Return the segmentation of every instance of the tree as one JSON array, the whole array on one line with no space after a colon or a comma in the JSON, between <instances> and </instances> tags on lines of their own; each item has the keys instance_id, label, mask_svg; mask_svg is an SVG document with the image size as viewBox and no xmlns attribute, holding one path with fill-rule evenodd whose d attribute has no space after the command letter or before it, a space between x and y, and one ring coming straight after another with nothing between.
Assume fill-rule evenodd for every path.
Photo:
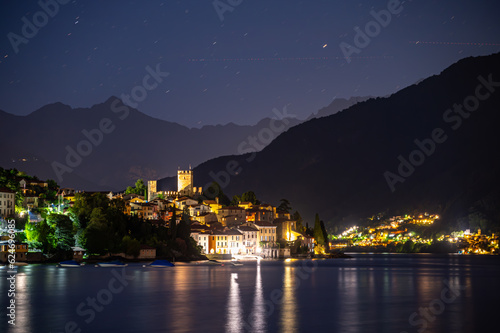
<instances>
[{"instance_id":1,"label":"tree","mask_svg":"<svg viewBox=\"0 0 500 333\"><path fill-rule=\"evenodd\" d=\"M187 222L183 219L178 223L177 229L176 238L180 238L186 241L189 241L191 230L190 232L190 228Z\"/></svg>"},{"instance_id":2,"label":"tree","mask_svg":"<svg viewBox=\"0 0 500 333\"><path fill-rule=\"evenodd\" d=\"M311 228L310 228L308 223L306 221L305 234L308 236L314 237L314 230Z\"/></svg>"},{"instance_id":3,"label":"tree","mask_svg":"<svg viewBox=\"0 0 500 333\"><path fill-rule=\"evenodd\" d=\"M318 213L315 217L314 233L314 237L316 241L316 245L315 250L318 253L324 253L326 249L326 245L325 247L326 241L325 236L322 228Z\"/></svg>"},{"instance_id":4,"label":"tree","mask_svg":"<svg viewBox=\"0 0 500 333\"><path fill-rule=\"evenodd\" d=\"M104 254L110 251L110 237L109 237L112 233L107 223L106 218L103 212L102 208L94 208L92 212L90 221L86 229L85 229L83 245L87 249L89 253Z\"/></svg>"},{"instance_id":5,"label":"tree","mask_svg":"<svg viewBox=\"0 0 500 333\"><path fill-rule=\"evenodd\" d=\"M217 198L219 199L219 203L224 206L228 206L231 202L229 198L224 193L220 185L216 182L212 182L210 186L205 189L204 188L203 197L210 200L214 200Z\"/></svg>"},{"instance_id":6,"label":"tree","mask_svg":"<svg viewBox=\"0 0 500 333\"><path fill-rule=\"evenodd\" d=\"M256 196L254 192L252 191L248 191L244 193L243 193L241 197L241 201L244 202L250 202L255 205L258 201Z\"/></svg>"},{"instance_id":7,"label":"tree","mask_svg":"<svg viewBox=\"0 0 500 333\"><path fill-rule=\"evenodd\" d=\"M402 252L407 253L413 253L414 251L414 245L415 245L413 241L409 240L407 240L404 244L402 248Z\"/></svg>"},{"instance_id":8,"label":"tree","mask_svg":"<svg viewBox=\"0 0 500 333\"><path fill-rule=\"evenodd\" d=\"M122 242L122 250L125 254L130 255L136 257L140 254L140 242L137 240L127 235L123 237Z\"/></svg>"},{"instance_id":9,"label":"tree","mask_svg":"<svg viewBox=\"0 0 500 333\"><path fill-rule=\"evenodd\" d=\"M131 186L128 186L126 189L125 194L135 194L135 188Z\"/></svg>"},{"instance_id":10,"label":"tree","mask_svg":"<svg viewBox=\"0 0 500 333\"><path fill-rule=\"evenodd\" d=\"M69 211L70 216L73 221L78 229L85 229L90 221L92 213L95 208L100 208L102 212L106 211L110 205L110 201L108 197L101 193L90 194L86 193L76 193L73 205ZM116 201L112 205L119 205Z\"/></svg>"},{"instance_id":11,"label":"tree","mask_svg":"<svg viewBox=\"0 0 500 333\"><path fill-rule=\"evenodd\" d=\"M240 196L234 195L230 203L231 206L238 206L238 204L242 201Z\"/></svg>"},{"instance_id":12,"label":"tree","mask_svg":"<svg viewBox=\"0 0 500 333\"><path fill-rule=\"evenodd\" d=\"M54 240L55 240L54 231L48 224L45 220L43 220L37 224L33 223L26 223L25 230L26 235L28 243L35 248L40 250L45 253L52 253L55 251Z\"/></svg>"},{"instance_id":13,"label":"tree","mask_svg":"<svg viewBox=\"0 0 500 333\"><path fill-rule=\"evenodd\" d=\"M147 187L142 179L138 179L135 184L135 187L128 186L126 189L125 193L128 194L135 194L143 196L146 196L147 192Z\"/></svg>"},{"instance_id":14,"label":"tree","mask_svg":"<svg viewBox=\"0 0 500 333\"><path fill-rule=\"evenodd\" d=\"M74 235L73 224L71 220L68 216L61 214L50 214L47 218L47 222L54 231L55 244L53 244L56 250L63 251L70 251L75 242Z\"/></svg>"},{"instance_id":15,"label":"tree","mask_svg":"<svg viewBox=\"0 0 500 333\"><path fill-rule=\"evenodd\" d=\"M110 208L113 208L121 212L125 212L126 208L126 204L124 200L120 198L115 198L117 199L112 199L110 202Z\"/></svg>"},{"instance_id":16,"label":"tree","mask_svg":"<svg viewBox=\"0 0 500 333\"><path fill-rule=\"evenodd\" d=\"M25 233L28 244L29 242L30 248L42 249L42 244L40 240L40 231L36 224L34 223L26 223L25 226Z\"/></svg>"},{"instance_id":17,"label":"tree","mask_svg":"<svg viewBox=\"0 0 500 333\"><path fill-rule=\"evenodd\" d=\"M142 179L138 179L135 184L136 194L141 195L145 195L143 194L147 192L147 187Z\"/></svg>"},{"instance_id":18,"label":"tree","mask_svg":"<svg viewBox=\"0 0 500 333\"><path fill-rule=\"evenodd\" d=\"M324 241L323 244L328 251L329 244L328 239L328 234L325 227L324 223L321 219L320 224L320 225Z\"/></svg>"},{"instance_id":19,"label":"tree","mask_svg":"<svg viewBox=\"0 0 500 333\"><path fill-rule=\"evenodd\" d=\"M321 226L321 224L318 213L317 215L316 213L315 218L314 231L313 236L315 239L317 244L319 245L323 245L325 240L324 239L324 235Z\"/></svg>"},{"instance_id":20,"label":"tree","mask_svg":"<svg viewBox=\"0 0 500 333\"><path fill-rule=\"evenodd\" d=\"M304 226L303 225L303 219L298 211L295 211L292 217L292 219L296 221L296 231L300 233L305 233L306 231Z\"/></svg>"},{"instance_id":21,"label":"tree","mask_svg":"<svg viewBox=\"0 0 500 333\"><path fill-rule=\"evenodd\" d=\"M170 236L172 240L175 240L176 238L177 217L176 211L178 209L175 207L171 207L172 212L172 216L170 220L169 225Z\"/></svg>"},{"instance_id":22,"label":"tree","mask_svg":"<svg viewBox=\"0 0 500 333\"><path fill-rule=\"evenodd\" d=\"M292 209L291 205L289 201L289 200L283 198L283 199L280 200L280 204L277 209L278 210L289 214Z\"/></svg>"}]
</instances>

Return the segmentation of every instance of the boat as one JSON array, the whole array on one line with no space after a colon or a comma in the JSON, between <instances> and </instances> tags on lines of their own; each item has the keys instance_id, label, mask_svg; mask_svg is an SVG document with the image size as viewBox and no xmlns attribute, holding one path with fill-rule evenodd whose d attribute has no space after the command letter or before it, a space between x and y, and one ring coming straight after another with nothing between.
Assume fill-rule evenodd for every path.
<instances>
[{"instance_id":1,"label":"boat","mask_svg":"<svg viewBox=\"0 0 500 333\"><path fill-rule=\"evenodd\" d=\"M147 266L152 267L156 267L160 268L165 267L174 267L175 265L169 261L167 260L156 260Z\"/></svg>"},{"instance_id":2,"label":"boat","mask_svg":"<svg viewBox=\"0 0 500 333\"><path fill-rule=\"evenodd\" d=\"M67 260L69 261L64 261L59 263L59 267L72 268L77 267L81 267L81 264L74 260Z\"/></svg>"},{"instance_id":3,"label":"boat","mask_svg":"<svg viewBox=\"0 0 500 333\"><path fill-rule=\"evenodd\" d=\"M246 261L251 260L259 260L264 259L259 255L253 255L247 254L245 255L233 255L233 259L238 260L242 260Z\"/></svg>"},{"instance_id":4,"label":"boat","mask_svg":"<svg viewBox=\"0 0 500 333\"><path fill-rule=\"evenodd\" d=\"M99 263L95 266L98 267L125 267L129 265L118 260L114 260L116 261L106 262Z\"/></svg>"},{"instance_id":5,"label":"boat","mask_svg":"<svg viewBox=\"0 0 500 333\"><path fill-rule=\"evenodd\" d=\"M15 266L26 266L29 264L25 262L16 262L12 264Z\"/></svg>"},{"instance_id":6,"label":"boat","mask_svg":"<svg viewBox=\"0 0 500 333\"><path fill-rule=\"evenodd\" d=\"M234 266L243 266L243 263L240 262L236 260L232 261L229 263Z\"/></svg>"},{"instance_id":7,"label":"boat","mask_svg":"<svg viewBox=\"0 0 500 333\"><path fill-rule=\"evenodd\" d=\"M216 260L208 260L206 263L206 264L211 265L222 265L224 264Z\"/></svg>"}]
</instances>

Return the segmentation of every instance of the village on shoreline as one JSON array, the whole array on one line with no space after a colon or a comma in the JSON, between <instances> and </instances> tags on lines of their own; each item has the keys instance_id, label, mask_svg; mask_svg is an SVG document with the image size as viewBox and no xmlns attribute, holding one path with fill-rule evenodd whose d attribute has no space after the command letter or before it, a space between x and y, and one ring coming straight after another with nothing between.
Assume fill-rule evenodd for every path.
<instances>
[{"instance_id":1,"label":"village on shoreline","mask_svg":"<svg viewBox=\"0 0 500 333\"><path fill-rule=\"evenodd\" d=\"M0 189L0 216L2 224L0 244L0 262L8 262L14 255L16 263L29 262L55 262L61 260L91 261L109 259L145 261L163 258L175 261L248 259L329 258L347 257L343 252L388 252L405 253L428 252L475 254L498 254L498 235L483 235L480 229L472 232L468 230L442 234L431 234L425 230L440 218L436 214L427 214L384 217L373 215L365 226L354 226L335 235L328 235L324 222L316 215L313 228L305 222L298 211L293 212L290 202L283 198L278 206L260 202L251 190L229 200L217 183L212 184L212 197L205 196L201 187L193 187L193 170L177 170L177 190L160 190L155 180L144 183L141 179L123 193L80 191L68 188L61 188L53 181L42 181L14 169L2 170ZM13 234L15 239L15 251L12 245Z\"/></svg>"}]
</instances>

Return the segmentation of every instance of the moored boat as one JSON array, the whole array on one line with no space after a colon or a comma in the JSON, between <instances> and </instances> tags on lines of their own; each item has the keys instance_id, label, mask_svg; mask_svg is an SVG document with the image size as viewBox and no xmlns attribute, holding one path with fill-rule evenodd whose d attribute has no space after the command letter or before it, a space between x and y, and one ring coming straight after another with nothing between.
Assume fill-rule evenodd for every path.
<instances>
[{"instance_id":1,"label":"moored boat","mask_svg":"<svg viewBox=\"0 0 500 333\"><path fill-rule=\"evenodd\" d=\"M12 264L15 266L26 266L29 264L25 262L16 262Z\"/></svg>"},{"instance_id":2,"label":"moored boat","mask_svg":"<svg viewBox=\"0 0 500 333\"><path fill-rule=\"evenodd\" d=\"M243 266L243 263L240 262L236 260L234 260L230 262L231 265L236 266Z\"/></svg>"},{"instance_id":3,"label":"moored boat","mask_svg":"<svg viewBox=\"0 0 500 333\"><path fill-rule=\"evenodd\" d=\"M69 261L64 261L59 263L59 267L72 268L77 267L81 267L81 264L74 260L67 260Z\"/></svg>"},{"instance_id":4,"label":"moored boat","mask_svg":"<svg viewBox=\"0 0 500 333\"><path fill-rule=\"evenodd\" d=\"M156 267L160 268L165 267L174 267L175 265L169 261L167 260L156 260L147 266L152 267Z\"/></svg>"},{"instance_id":5,"label":"moored boat","mask_svg":"<svg viewBox=\"0 0 500 333\"><path fill-rule=\"evenodd\" d=\"M104 262L102 262L97 264L96 267L125 267L129 265L118 260L114 260L116 261Z\"/></svg>"}]
</instances>

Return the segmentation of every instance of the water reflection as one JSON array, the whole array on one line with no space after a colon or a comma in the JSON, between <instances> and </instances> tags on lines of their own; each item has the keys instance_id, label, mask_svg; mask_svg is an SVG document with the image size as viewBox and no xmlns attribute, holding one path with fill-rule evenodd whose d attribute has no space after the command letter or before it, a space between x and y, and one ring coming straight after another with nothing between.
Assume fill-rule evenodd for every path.
<instances>
[{"instance_id":1,"label":"water reflection","mask_svg":"<svg viewBox=\"0 0 500 333\"><path fill-rule=\"evenodd\" d=\"M359 307L360 303L358 294L359 290L359 283L358 279L359 273L357 268L344 268L340 267L338 273L338 279L341 292L339 294L339 300L342 305L340 309L339 322L340 327L346 329L346 332L359 332L359 326L355 325L360 321L359 315L360 311Z\"/></svg>"},{"instance_id":2,"label":"water reflection","mask_svg":"<svg viewBox=\"0 0 500 333\"><path fill-rule=\"evenodd\" d=\"M261 269L260 260L256 267L256 279L255 288L254 301L252 313L248 321L252 328L252 332L265 332L266 328L265 315L266 317L265 309L263 288L262 283Z\"/></svg>"},{"instance_id":3,"label":"water reflection","mask_svg":"<svg viewBox=\"0 0 500 333\"><path fill-rule=\"evenodd\" d=\"M228 298L227 309L227 315L226 332L242 332L243 322L241 298L240 297L239 285L237 281L238 277L238 273L231 273L230 289Z\"/></svg>"},{"instance_id":4,"label":"water reflection","mask_svg":"<svg viewBox=\"0 0 500 333\"><path fill-rule=\"evenodd\" d=\"M174 311L173 322L170 317L168 319L169 323L173 323L174 330L179 331L189 331L194 329L192 326L192 321L190 317L192 310L192 305L190 302L192 298L191 292L192 290L189 284L190 278L188 269L185 267L178 267L175 271L173 278L173 284L175 287L175 291L172 296L172 303L175 304ZM166 299L165 302L169 302L171 301Z\"/></svg>"},{"instance_id":5,"label":"water reflection","mask_svg":"<svg viewBox=\"0 0 500 333\"><path fill-rule=\"evenodd\" d=\"M282 332L298 332L298 319L297 302L295 292L297 281L295 280L294 269L293 267L285 267L285 270L283 282L283 295L281 311L281 319L280 324Z\"/></svg>"},{"instance_id":6,"label":"water reflection","mask_svg":"<svg viewBox=\"0 0 500 333\"><path fill-rule=\"evenodd\" d=\"M16 276L16 297L15 295L16 303L16 325L23 328L27 332L32 332L30 320L31 316L31 304L29 300L28 284L27 277L26 273L18 273Z\"/></svg>"}]
</instances>

